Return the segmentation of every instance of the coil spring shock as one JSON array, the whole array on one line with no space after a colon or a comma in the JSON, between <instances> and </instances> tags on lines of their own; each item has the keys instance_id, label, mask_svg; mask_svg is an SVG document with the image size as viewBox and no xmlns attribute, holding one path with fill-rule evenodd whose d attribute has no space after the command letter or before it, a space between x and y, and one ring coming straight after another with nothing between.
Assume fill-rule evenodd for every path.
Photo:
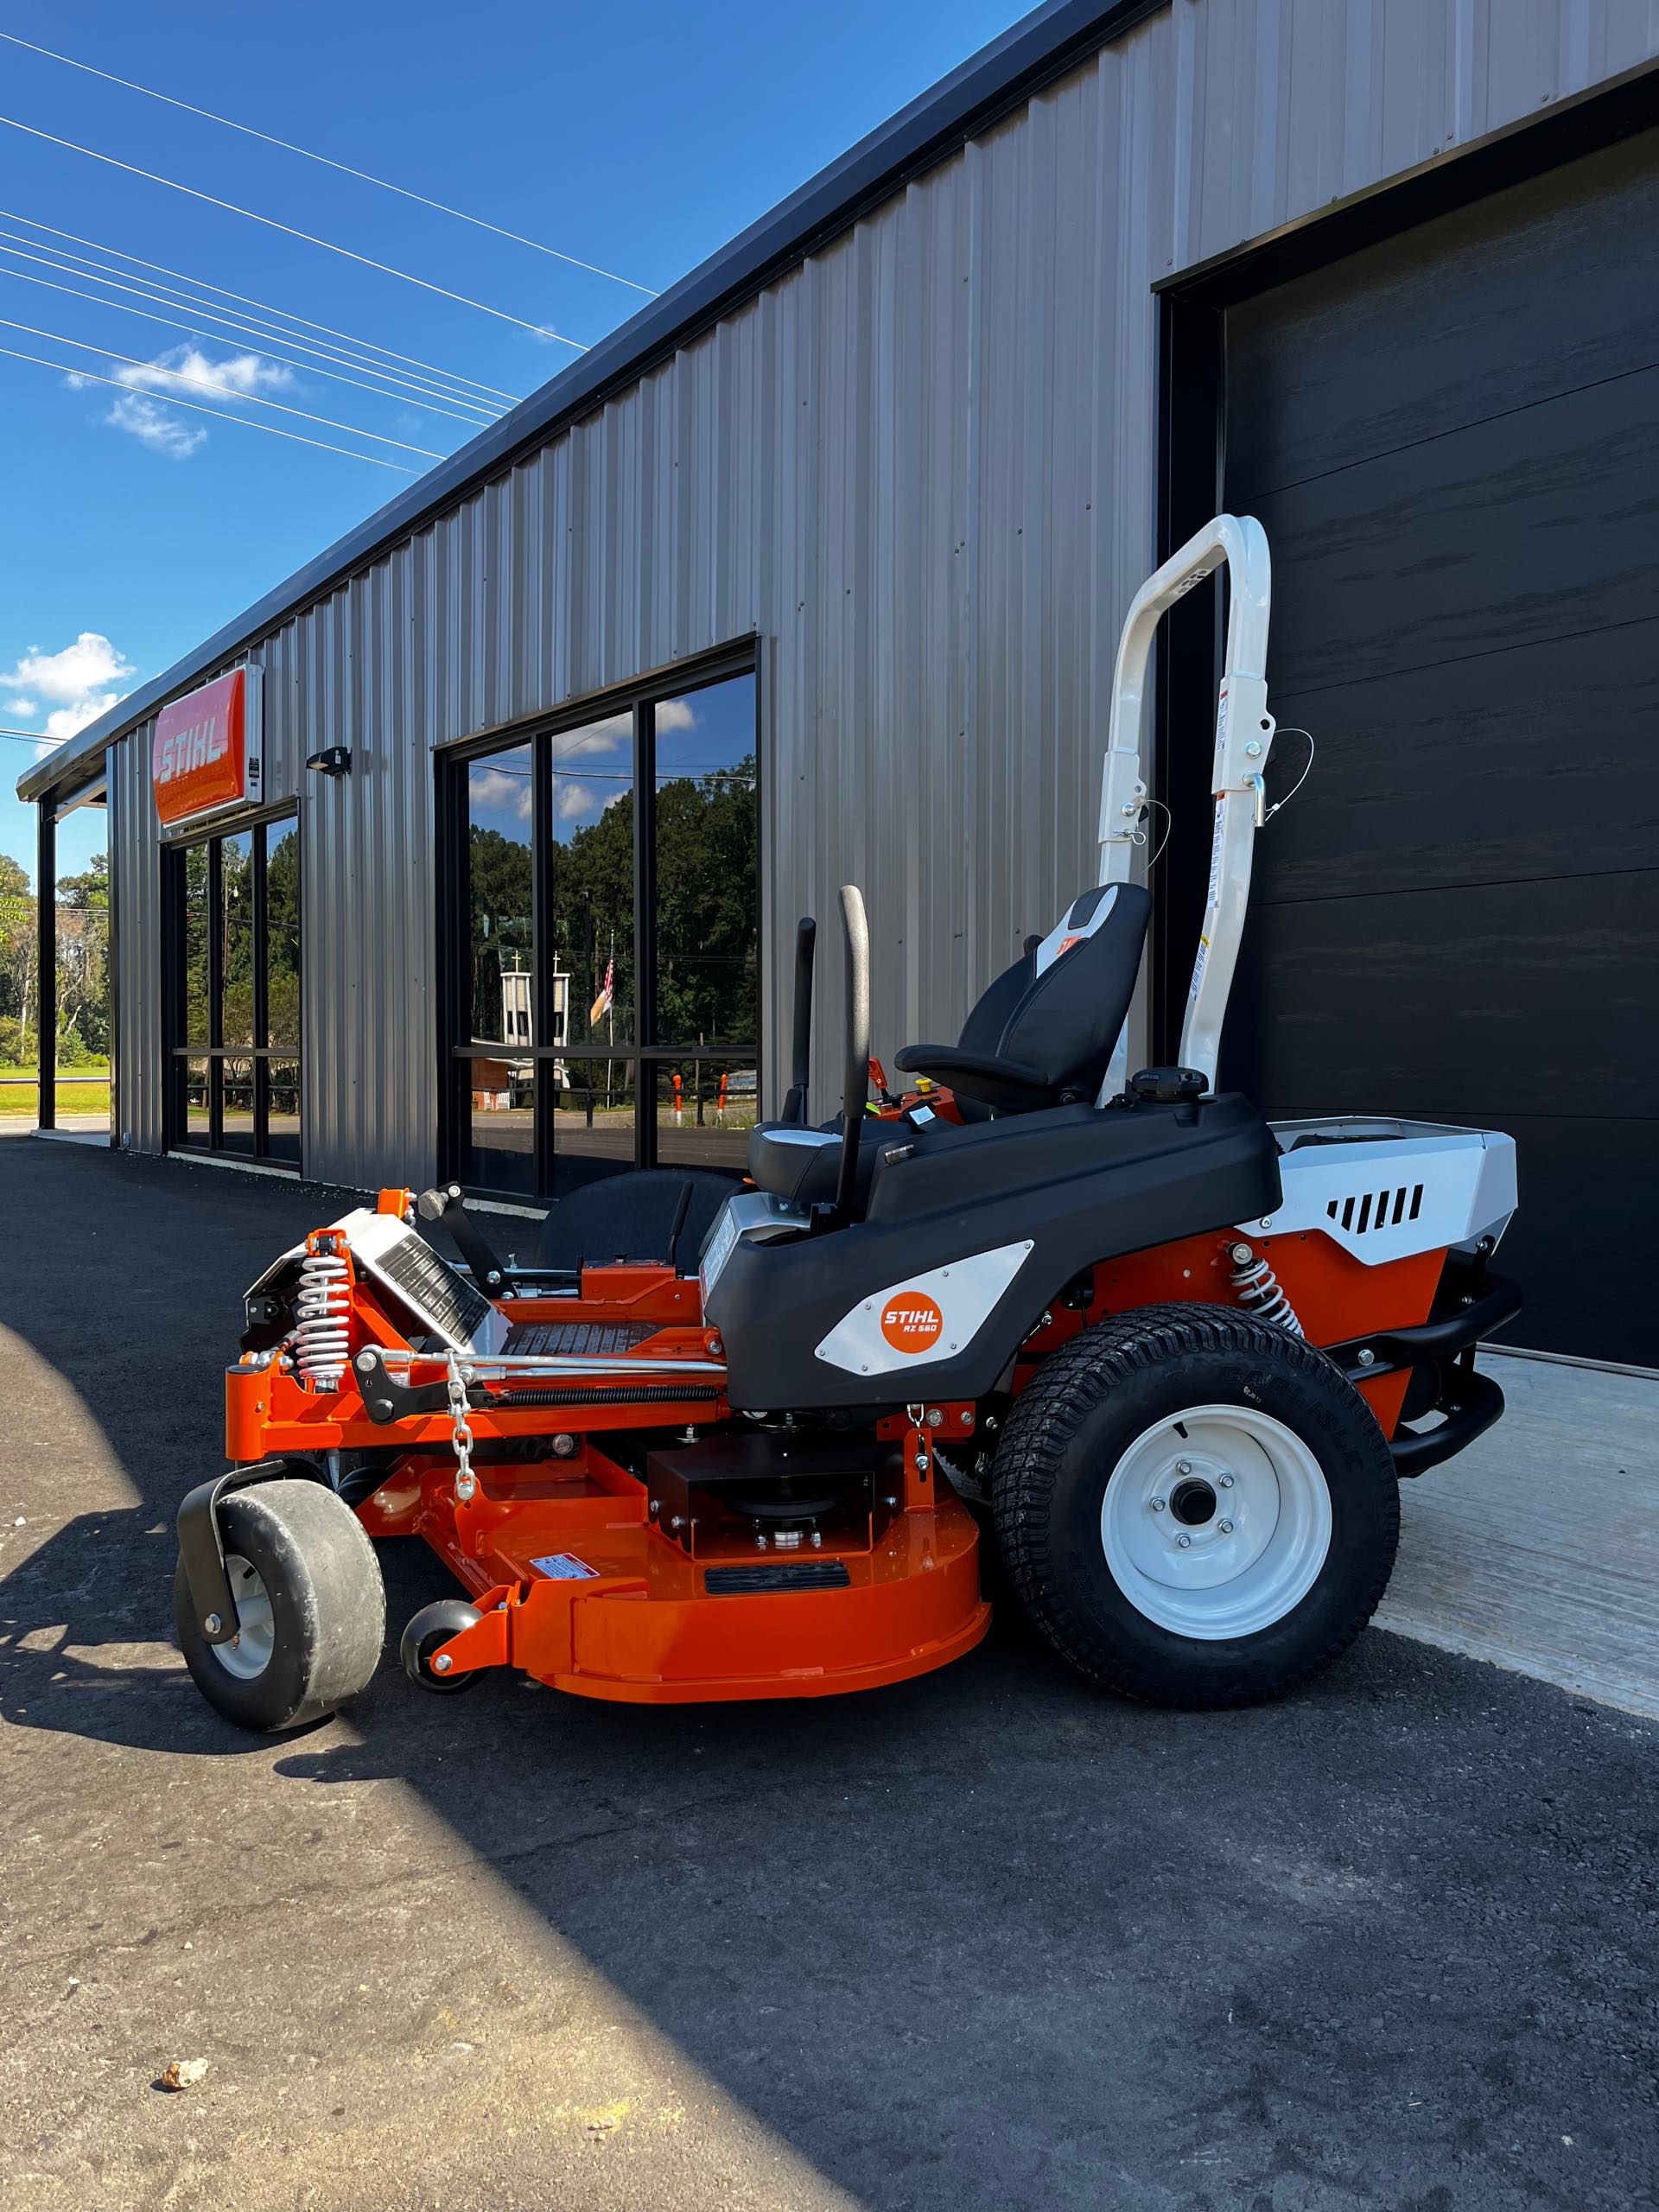
<instances>
[{"instance_id":1,"label":"coil spring shock","mask_svg":"<svg viewBox=\"0 0 1659 2212\"><path fill-rule=\"evenodd\" d=\"M339 1388L350 1359L348 1325L352 1303L350 1264L341 1249L308 1249L301 1262L301 1282L296 1302L296 1325L289 1339L299 1373L310 1388L330 1392Z\"/></svg>"},{"instance_id":2,"label":"coil spring shock","mask_svg":"<svg viewBox=\"0 0 1659 2212\"><path fill-rule=\"evenodd\" d=\"M1297 1314L1265 1257L1258 1256L1248 1243L1239 1242L1230 1248L1229 1256L1232 1265L1231 1282L1239 1301L1260 1319L1300 1338L1306 1333Z\"/></svg>"}]
</instances>

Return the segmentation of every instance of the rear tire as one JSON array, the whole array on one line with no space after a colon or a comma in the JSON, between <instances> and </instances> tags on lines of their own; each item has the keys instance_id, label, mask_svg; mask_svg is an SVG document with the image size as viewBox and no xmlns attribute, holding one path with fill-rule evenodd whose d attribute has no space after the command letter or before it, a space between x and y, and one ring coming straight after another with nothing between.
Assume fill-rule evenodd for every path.
<instances>
[{"instance_id":1,"label":"rear tire","mask_svg":"<svg viewBox=\"0 0 1659 2212\"><path fill-rule=\"evenodd\" d=\"M993 1501L999 1541L1016 1596L1053 1649L1093 1681L1147 1702L1186 1708L1241 1707L1283 1694L1320 1672L1352 1643L1380 1603L1392 1569L1399 1532L1398 1486L1387 1443L1366 1402L1321 1353L1299 1338L1230 1309L1177 1305L1153 1307L1091 1326L1050 1357L1010 1413L994 1467Z\"/></svg>"},{"instance_id":2,"label":"rear tire","mask_svg":"<svg viewBox=\"0 0 1659 2212\"><path fill-rule=\"evenodd\" d=\"M245 1728L268 1733L298 1727L323 1717L367 1685L378 1662L385 1640L385 1597L379 1566L369 1537L350 1508L321 1484L283 1478L229 1494L217 1508L218 1522L244 1631L227 1644L209 1643L197 1620L181 1558L175 1578L175 1622L180 1645L197 1688L220 1715Z\"/></svg>"}]
</instances>

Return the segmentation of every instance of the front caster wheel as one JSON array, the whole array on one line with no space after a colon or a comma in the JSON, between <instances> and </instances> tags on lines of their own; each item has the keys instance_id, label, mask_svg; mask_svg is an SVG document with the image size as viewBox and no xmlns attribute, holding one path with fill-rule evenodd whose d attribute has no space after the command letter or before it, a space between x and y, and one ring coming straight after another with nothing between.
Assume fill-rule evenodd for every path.
<instances>
[{"instance_id":1,"label":"front caster wheel","mask_svg":"<svg viewBox=\"0 0 1659 2212\"><path fill-rule=\"evenodd\" d=\"M1367 1404L1321 1352L1282 1331L1227 1308L1173 1306L1149 1308L1090 1327L1049 1358L1010 1414L995 1465L993 1494L999 1540L1016 1595L1049 1642L1078 1669L1105 1685L1154 1703L1187 1707L1243 1706L1286 1693L1322 1670L1353 1641L1379 1604L1392 1568L1400 1529L1397 1482L1384 1437Z\"/></svg>"},{"instance_id":2,"label":"front caster wheel","mask_svg":"<svg viewBox=\"0 0 1659 2212\"><path fill-rule=\"evenodd\" d=\"M434 1662L442 1645L482 1618L476 1609L461 1599L443 1599L428 1605L412 1617L404 1632L399 1648L402 1662L408 1677L427 1691L444 1694L458 1693L477 1686L482 1669L452 1672Z\"/></svg>"},{"instance_id":3,"label":"front caster wheel","mask_svg":"<svg viewBox=\"0 0 1659 2212\"><path fill-rule=\"evenodd\" d=\"M268 1732L295 1728L321 1719L367 1685L378 1662L385 1639L385 1599L379 1566L370 1539L350 1508L320 1483L283 1478L231 1493L217 1507L219 1526L240 1627L231 1642L209 1643L197 1618L181 1558L175 1578L175 1625L181 1647L196 1687L222 1716L245 1728Z\"/></svg>"}]
</instances>

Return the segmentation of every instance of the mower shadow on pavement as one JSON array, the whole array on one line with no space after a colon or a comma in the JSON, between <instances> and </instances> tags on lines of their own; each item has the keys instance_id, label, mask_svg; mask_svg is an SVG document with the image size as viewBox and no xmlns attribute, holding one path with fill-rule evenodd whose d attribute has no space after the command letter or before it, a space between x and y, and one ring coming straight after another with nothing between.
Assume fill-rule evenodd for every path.
<instances>
[{"instance_id":1,"label":"mower shadow on pavement","mask_svg":"<svg viewBox=\"0 0 1659 2212\"><path fill-rule=\"evenodd\" d=\"M7 1144L0 1266L0 1699L14 1790L62 1866L54 1911L136 1961L107 2017L141 2049L149 2007L173 2003L183 1935L252 2009L233 2068L257 2123L315 2145L359 2124L358 2095L466 2096L458 2069L500 2050L524 2138L569 2092L546 2056L573 2018L601 2054L616 2022L643 2024L661 2067L635 2094L637 2164L602 2180L591 2126L489 2196L441 2193L456 2205L728 2202L919 2212L1107 2205L1310 2212L1344 2201L1510 2212L1540 2203L1608 2208L1644 2201L1655 2141L1643 2126L1643 1885L1650 1880L1652 1729L1521 1679L1375 1632L1302 1696L1244 1713L1170 1714L1090 1694L1005 1611L980 1649L940 1675L854 1698L676 1709L589 1704L495 1673L463 1694L423 1696L397 1664L398 1626L450 1578L416 1540L384 1546L391 1635L381 1670L346 1715L297 1737L242 1736L196 1696L171 1642L172 1518L182 1493L221 1460L218 1370L236 1333L238 1294L278 1243L331 1212L328 1194L43 1145ZM789 2170L726 2199L717 2177L745 2128ZM701 2133L659 2156L643 2113L683 2102ZM321 2049L340 2087L304 2103L305 2053ZM211 1982L188 2000L214 2019Z\"/></svg>"},{"instance_id":2,"label":"mower shadow on pavement","mask_svg":"<svg viewBox=\"0 0 1659 2212\"><path fill-rule=\"evenodd\" d=\"M234 1731L198 1726L200 1701L166 1626L156 1620L150 1575L168 1575L174 1542L170 1523L159 1536L148 1510L83 1514L61 1526L19 1567L0 1579L0 1719L15 1726L67 1732L137 1751L219 1756L259 1748L253 1738L226 1742Z\"/></svg>"}]
</instances>

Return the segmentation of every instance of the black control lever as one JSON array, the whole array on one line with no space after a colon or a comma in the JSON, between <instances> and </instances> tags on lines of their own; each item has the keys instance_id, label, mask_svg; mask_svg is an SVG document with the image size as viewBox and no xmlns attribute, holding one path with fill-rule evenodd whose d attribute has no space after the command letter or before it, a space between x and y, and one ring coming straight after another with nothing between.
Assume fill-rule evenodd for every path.
<instances>
[{"instance_id":1,"label":"black control lever","mask_svg":"<svg viewBox=\"0 0 1659 2212\"><path fill-rule=\"evenodd\" d=\"M489 1297L499 1293L507 1284L510 1272L498 1257L474 1217L466 1212L463 1193L458 1183L435 1187L421 1193L415 1204L423 1220L442 1224L448 1230L479 1287Z\"/></svg>"},{"instance_id":2,"label":"black control lever","mask_svg":"<svg viewBox=\"0 0 1659 2212\"><path fill-rule=\"evenodd\" d=\"M780 1118L785 1124L804 1127L807 1120L816 924L811 917L803 917L798 925L792 1030L791 1079Z\"/></svg>"}]
</instances>

